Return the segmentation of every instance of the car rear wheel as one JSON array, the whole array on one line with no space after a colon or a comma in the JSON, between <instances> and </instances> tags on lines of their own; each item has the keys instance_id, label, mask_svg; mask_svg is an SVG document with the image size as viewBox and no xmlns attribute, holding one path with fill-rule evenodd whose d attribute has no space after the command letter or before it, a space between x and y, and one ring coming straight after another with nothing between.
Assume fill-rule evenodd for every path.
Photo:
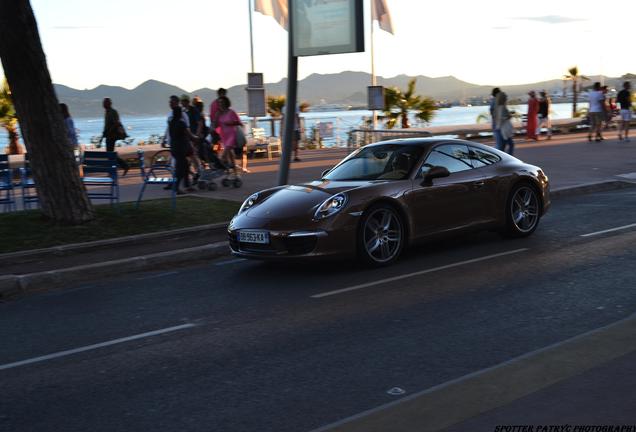
<instances>
[{"instance_id":1,"label":"car rear wheel","mask_svg":"<svg viewBox=\"0 0 636 432\"><path fill-rule=\"evenodd\" d=\"M533 233L538 225L540 217L540 201L536 189L527 184L521 184L515 186L511 192L507 203L506 216L506 234L511 237L524 237Z\"/></svg>"},{"instance_id":2,"label":"car rear wheel","mask_svg":"<svg viewBox=\"0 0 636 432\"><path fill-rule=\"evenodd\" d=\"M397 260L403 248L405 240L404 239L405 230L399 214L394 208L389 205L381 204L370 208L363 214L358 237L359 247L358 247L361 257L368 263L375 266L381 266L388 265Z\"/></svg>"}]
</instances>

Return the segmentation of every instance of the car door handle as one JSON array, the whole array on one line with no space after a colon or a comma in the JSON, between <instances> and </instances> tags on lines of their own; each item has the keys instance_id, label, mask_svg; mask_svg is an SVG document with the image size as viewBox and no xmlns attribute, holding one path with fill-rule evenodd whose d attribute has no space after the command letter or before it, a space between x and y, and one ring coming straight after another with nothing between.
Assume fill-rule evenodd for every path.
<instances>
[{"instance_id":1,"label":"car door handle","mask_svg":"<svg viewBox=\"0 0 636 432\"><path fill-rule=\"evenodd\" d=\"M473 182L473 185L475 189L480 188L484 186L485 184L485 182L483 181L475 181L477 182Z\"/></svg>"}]
</instances>

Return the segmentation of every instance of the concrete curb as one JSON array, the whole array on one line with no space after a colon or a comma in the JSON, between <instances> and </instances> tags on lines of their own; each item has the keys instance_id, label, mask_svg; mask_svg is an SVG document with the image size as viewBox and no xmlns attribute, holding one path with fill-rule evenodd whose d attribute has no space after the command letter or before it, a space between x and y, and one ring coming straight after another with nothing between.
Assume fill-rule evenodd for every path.
<instances>
[{"instance_id":1,"label":"concrete curb","mask_svg":"<svg viewBox=\"0 0 636 432\"><path fill-rule=\"evenodd\" d=\"M211 259L226 255L230 252L226 241L212 244L136 257L79 266L43 272L20 275L8 275L0 277L0 298L7 297L60 287L67 284L93 280L118 274L129 272L149 270L157 270L159 266L166 264L171 266L203 259Z\"/></svg>"}]
</instances>

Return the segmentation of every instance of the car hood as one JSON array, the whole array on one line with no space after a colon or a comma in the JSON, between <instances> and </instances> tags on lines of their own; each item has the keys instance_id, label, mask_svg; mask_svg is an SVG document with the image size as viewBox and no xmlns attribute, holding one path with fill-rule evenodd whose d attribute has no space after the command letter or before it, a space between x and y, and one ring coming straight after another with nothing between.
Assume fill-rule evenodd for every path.
<instances>
[{"instance_id":1,"label":"car hood","mask_svg":"<svg viewBox=\"0 0 636 432\"><path fill-rule=\"evenodd\" d=\"M364 181L350 182L321 180L297 185L287 186L276 191L259 203L245 213L246 217L259 218L295 218L299 216L305 216L313 217L317 206L330 197L336 194L371 185L377 181L372 182Z\"/></svg>"}]
</instances>

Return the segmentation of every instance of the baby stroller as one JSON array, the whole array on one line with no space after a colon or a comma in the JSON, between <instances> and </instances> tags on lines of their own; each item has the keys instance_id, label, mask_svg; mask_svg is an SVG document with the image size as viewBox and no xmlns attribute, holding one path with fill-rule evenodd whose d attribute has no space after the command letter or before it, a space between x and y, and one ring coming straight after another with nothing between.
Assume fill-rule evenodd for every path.
<instances>
[{"instance_id":1,"label":"baby stroller","mask_svg":"<svg viewBox=\"0 0 636 432\"><path fill-rule=\"evenodd\" d=\"M228 187L231 185L237 188L242 187L242 180L238 177L230 178L229 169L218 157L216 153L213 151L209 142L204 141L204 144L199 147L199 157L207 166L202 165L197 174L197 187L201 190L208 190L213 191L217 189L217 185L214 180L221 177L225 177L220 181L224 187Z\"/></svg>"}]
</instances>

